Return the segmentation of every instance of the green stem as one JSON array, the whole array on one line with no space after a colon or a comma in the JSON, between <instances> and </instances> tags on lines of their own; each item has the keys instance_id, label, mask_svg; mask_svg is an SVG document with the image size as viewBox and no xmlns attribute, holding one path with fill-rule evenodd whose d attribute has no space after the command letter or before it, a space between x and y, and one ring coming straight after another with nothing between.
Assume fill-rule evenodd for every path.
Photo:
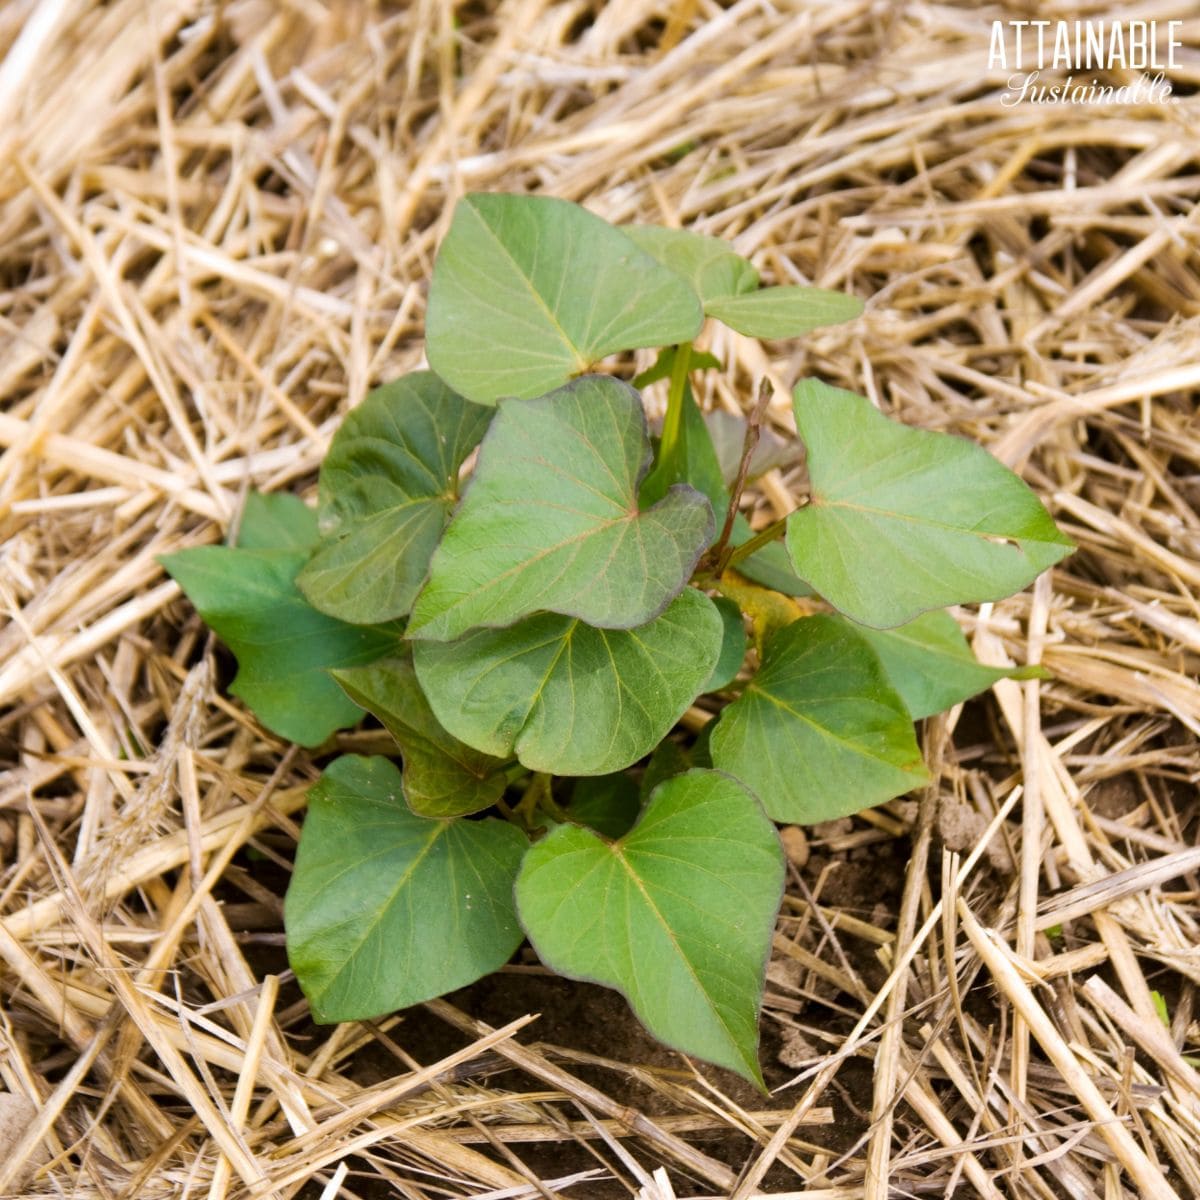
<instances>
[{"instance_id":1,"label":"green stem","mask_svg":"<svg viewBox=\"0 0 1200 1200\"><path fill-rule=\"evenodd\" d=\"M514 819L530 834L545 827L545 820L539 820L539 813L544 814L556 822L562 823L568 820L567 814L553 798L552 789L552 777L548 774L535 772L531 776L528 784L520 800L512 811Z\"/></svg>"},{"instance_id":2,"label":"green stem","mask_svg":"<svg viewBox=\"0 0 1200 1200\"><path fill-rule=\"evenodd\" d=\"M786 517L772 523L741 545L732 549L727 556L725 563L726 569L735 565L756 552L775 539L786 529Z\"/></svg>"},{"instance_id":3,"label":"green stem","mask_svg":"<svg viewBox=\"0 0 1200 1200\"><path fill-rule=\"evenodd\" d=\"M692 347L690 342L676 346L671 372L667 407L659 450L659 461L668 461L669 456L673 454L681 435L684 397L686 388Z\"/></svg>"},{"instance_id":4,"label":"green stem","mask_svg":"<svg viewBox=\"0 0 1200 1200\"><path fill-rule=\"evenodd\" d=\"M535 815L544 797L549 791L549 775L535 771L531 776L521 799L513 809L514 814L522 825L528 830L535 828Z\"/></svg>"},{"instance_id":5,"label":"green stem","mask_svg":"<svg viewBox=\"0 0 1200 1200\"><path fill-rule=\"evenodd\" d=\"M564 823L570 820L568 813L554 799L550 788L548 785L541 802L542 811L559 823Z\"/></svg>"}]
</instances>

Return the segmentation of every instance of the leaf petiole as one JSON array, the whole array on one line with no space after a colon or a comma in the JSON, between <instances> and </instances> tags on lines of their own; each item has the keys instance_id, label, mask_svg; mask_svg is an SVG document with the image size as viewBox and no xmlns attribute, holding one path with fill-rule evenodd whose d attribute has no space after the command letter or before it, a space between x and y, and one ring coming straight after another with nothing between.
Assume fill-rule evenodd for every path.
<instances>
[{"instance_id":1,"label":"leaf petiole","mask_svg":"<svg viewBox=\"0 0 1200 1200\"><path fill-rule=\"evenodd\" d=\"M520 800L511 812L516 822L531 833L546 826L544 822L537 819L540 811L557 823L562 823L569 819L560 805L554 800L552 792L552 778L548 773L534 772Z\"/></svg>"},{"instance_id":2,"label":"leaf petiole","mask_svg":"<svg viewBox=\"0 0 1200 1200\"><path fill-rule=\"evenodd\" d=\"M684 398L692 352L692 346L690 342L677 345L672 362L667 409L664 422L658 457L660 461L669 461L673 455L681 435Z\"/></svg>"},{"instance_id":3,"label":"leaf petiole","mask_svg":"<svg viewBox=\"0 0 1200 1200\"><path fill-rule=\"evenodd\" d=\"M521 825L527 829L533 829L536 811L540 806L543 798L549 791L549 776L541 772L533 772L520 800L513 809L513 815Z\"/></svg>"},{"instance_id":4,"label":"leaf petiole","mask_svg":"<svg viewBox=\"0 0 1200 1200\"><path fill-rule=\"evenodd\" d=\"M741 545L732 548L727 555L724 565L724 569L735 566L739 563L779 537L786 530L787 518L783 517L767 526Z\"/></svg>"}]
</instances>

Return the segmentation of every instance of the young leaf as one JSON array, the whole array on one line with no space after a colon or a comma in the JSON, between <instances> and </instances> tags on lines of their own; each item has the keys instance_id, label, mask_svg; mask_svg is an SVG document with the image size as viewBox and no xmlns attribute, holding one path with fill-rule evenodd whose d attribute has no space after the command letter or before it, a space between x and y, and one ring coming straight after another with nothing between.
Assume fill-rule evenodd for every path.
<instances>
[{"instance_id":1,"label":"young leaf","mask_svg":"<svg viewBox=\"0 0 1200 1200\"><path fill-rule=\"evenodd\" d=\"M549 613L534 616L506 629L476 631L455 642L416 642L413 653L418 679L439 722L456 737L483 752L500 758L516 756L528 769L562 775L604 774L620 770L652 751L701 691L717 663L723 636L723 622L711 600L689 587L658 618L634 630L596 630L576 619Z\"/></svg>"},{"instance_id":2,"label":"young leaf","mask_svg":"<svg viewBox=\"0 0 1200 1200\"><path fill-rule=\"evenodd\" d=\"M947 612L939 610L923 614L906 624L893 629L878 630L856 625L857 631L874 649L892 686L897 690L914 720L941 712L990 687L1000 679L1047 678L1049 673L1039 666L1006 668L986 666L975 658L956 620Z\"/></svg>"},{"instance_id":3,"label":"young leaf","mask_svg":"<svg viewBox=\"0 0 1200 1200\"><path fill-rule=\"evenodd\" d=\"M724 633L719 660L704 689L705 693L719 691L730 685L736 678L743 664L747 649L747 639L741 607L722 595L713 600L723 620Z\"/></svg>"},{"instance_id":4,"label":"young leaf","mask_svg":"<svg viewBox=\"0 0 1200 1200\"><path fill-rule=\"evenodd\" d=\"M412 814L402 801L400 773L387 758L344 756L333 761L312 791L284 910L289 960L318 1023L374 1018L466 985L502 966L522 941L511 892L527 840L515 826L501 820L431 820Z\"/></svg>"},{"instance_id":5,"label":"young leaf","mask_svg":"<svg viewBox=\"0 0 1200 1200\"><path fill-rule=\"evenodd\" d=\"M1074 549L1027 486L983 448L951 435L908 428L881 415L865 398L807 379L795 388L794 405L798 429L806 445L812 494L810 503L789 516L786 544L797 573L828 601L855 621L882 629L902 624L924 611L952 604L998 599L1019 590Z\"/></svg>"},{"instance_id":6,"label":"young leaf","mask_svg":"<svg viewBox=\"0 0 1200 1200\"><path fill-rule=\"evenodd\" d=\"M811 287L778 286L759 289L759 276L753 265L720 239L660 226L628 226L623 231L644 250L688 281L702 300L705 314L748 336L773 339L793 337L819 327L841 323L861 315L863 302L844 293Z\"/></svg>"},{"instance_id":7,"label":"young leaf","mask_svg":"<svg viewBox=\"0 0 1200 1200\"><path fill-rule=\"evenodd\" d=\"M688 486L676 486L648 510L638 511L638 486L649 463L649 441L639 398L627 385L608 376L583 378L541 398L505 402L484 438L473 478L431 562L429 580L417 600L407 631L410 637L446 641L478 626L503 627L539 610L561 613L604 628L633 628L653 619L684 588L702 551L711 541L714 520L708 501Z\"/></svg>"},{"instance_id":8,"label":"young leaf","mask_svg":"<svg viewBox=\"0 0 1200 1200\"><path fill-rule=\"evenodd\" d=\"M759 276L753 265L735 252L728 243L720 239L683 230L654 225L623 226L622 231L643 250L686 280L700 298L708 313L712 302L755 291L759 284Z\"/></svg>"},{"instance_id":9,"label":"young leaf","mask_svg":"<svg viewBox=\"0 0 1200 1200\"><path fill-rule=\"evenodd\" d=\"M639 498L641 505L647 506L658 503L675 484L687 484L707 497L717 520L723 518L729 502L729 497L704 419L697 405L689 384L684 384L678 440L670 451L665 453L661 447L655 463L641 484Z\"/></svg>"},{"instance_id":10,"label":"young leaf","mask_svg":"<svg viewBox=\"0 0 1200 1200\"><path fill-rule=\"evenodd\" d=\"M483 754L460 742L440 726L420 688L410 658L390 658L368 666L331 672L353 701L377 717L395 738L403 756L402 789L409 807L416 815L438 818L469 814L489 808L503 795L506 785L506 760Z\"/></svg>"},{"instance_id":11,"label":"young leaf","mask_svg":"<svg viewBox=\"0 0 1200 1200\"><path fill-rule=\"evenodd\" d=\"M757 1018L774 921L782 893L784 860L777 833L753 797L734 780L715 772L693 771L659 785L634 829L616 843L606 843L584 827L562 825L527 853L515 888L520 918L542 962L562 975L602 983L623 993L648 1031L666 1044L732 1070L763 1087L757 1056Z\"/></svg>"},{"instance_id":12,"label":"young leaf","mask_svg":"<svg viewBox=\"0 0 1200 1200\"><path fill-rule=\"evenodd\" d=\"M817 328L843 323L859 316L863 310L863 302L856 297L844 293L812 287L784 285L764 288L755 292L721 299L706 305L706 312L743 335L765 339L781 339L795 337Z\"/></svg>"},{"instance_id":13,"label":"young leaf","mask_svg":"<svg viewBox=\"0 0 1200 1200\"><path fill-rule=\"evenodd\" d=\"M540 396L584 372L607 355L623 350L691 341L704 321L699 299L685 281L639 249L622 232L577 205L550 197L476 194L466 196L457 204L451 226L439 250L430 289L426 325L428 359L433 370L457 391L476 403L491 404L502 398Z\"/></svg>"},{"instance_id":14,"label":"young leaf","mask_svg":"<svg viewBox=\"0 0 1200 1200\"><path fill-rule=\"evenodd\" d=\"M285 738L309 747L319 745L337 729L355 724L362 712L330 677L327 668L360 665L373 661L398 645L397 634L389 629L347 625L312 608L296 587L295 578L309 556L306 550L275 550L201 546L163 556L159 561L180 585L210 628L227 644L238 660L239 669L229 691L243 699L268 729ZM252 530L252 541L257 542L264 525Z\"/></svg>"},{"instance_id":15,"label":"young leaf","mask_svg":"<svg viewBox=\"0 0 1200 1200\"><path fill-rule=\"evenodd\" d=\"M429 560L457 498L457 477L461 464L483 435L494 411L463 400L430 372L416 372L372 392L342 423L320 470L320 523L324 535L315 554L298 578L298 585L315 608L351 623L375 623L407 614L427 572Z\"/></svg>"},{"instance_id":16,"label":"young leaf","mask_svg":"<svg viewBox=\"0 0 1200 1200\"><path fill-rule=\"evenodd\" d=\"M767 639L777 631L789 626L806 615L807 610L788 596L745 579L737 571L726 571L718 584L719 591L750 620L754 643L760 655Z\"/></svg>"},{"instance_id":17,"label":"young leaf","mask_svg":"<svg viewBox=\"0 0 1200 1200\"><path fill-rule=\"evenodd\" d=\"M606 775L580 778L575 781L568 813L572 821L590 827L606 837L614 840L624 835L635 823L641 808L642 799L637 784L624 771Z\"/></svg>"},{"instance_id":18,"label":"young leaf","mask_svg":"<svg viewBox=\"0 0 1200 1200\"><path fill-rule=\"evenodd\" d=\"M740 698L724 710L710 738L713 766L738 778L757 794L772 817L781 822L811 824L869 808L923 784L927 779L910 717L899 695L890 687L874 651L850 624L829 615L803 619L775 633L767 642L761 669Z\"/></svg>"},{"instance_id":19,"label":"young leaf","mask_svg":"<svg viewBox=\"0 0 1200 1200\"><path fill-rule=\"evenodd\" d=\"M267 494L250 491L246 497L241 516L236 543L237 549L312 551L319 538L316 513L298 497L288 493Z\"/></svg>"}]
</instances>

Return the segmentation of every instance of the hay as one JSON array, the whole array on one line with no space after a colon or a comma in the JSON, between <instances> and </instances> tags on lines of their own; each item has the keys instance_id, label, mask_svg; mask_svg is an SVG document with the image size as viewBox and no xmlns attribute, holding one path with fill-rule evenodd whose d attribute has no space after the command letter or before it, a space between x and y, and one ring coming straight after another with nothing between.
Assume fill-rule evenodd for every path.
<instances>
[{"instance_id":1,"label":"hay","mask_svg":"<svg viewBox=\"0 0 1200 1200\"><path fill-rule=\"evenodd\" d=\"M0 1080L6 1093L0 1194L117 1197L708 1195L902 1196L969 1190L988 1196L1200 1195L1196 988L1200 981L1196 782L1200 777L1200 428L1200 229L1195 47L1175 73L1177 103L1134 108L1005 106L985 51L990 8L819 0L487 4L135 0L18 0L0 11L0 538L0 995ZM1045 663L1054 679L998 685L991 699L928 726L925 742L939 778L918 806L899 802L810 836L815 863L793 871L769 979L763 1028L795 1078L768 1101L745 1102L711 1071L611 1061L540 1043L536 1021L492 1022L439 1001L423 1019L315 1029L279 957L280 895L244 867L249 846L283 878L313 763L285 749L219 693L220 659L155 555L223 537L247 488L311 491L337 420L374 385L421 363L424 285L453 197L465 189L541 191L586 203L605 218L668 222L731 238L773 280L851 289L869 302L860 322L767 349L716 328L708 344L727 366L704 386L704 405L741 412L764 375L784 394L805 373L863 392L910 423L978 438L1037 487L1082 550L1023 596L961 616L985 659ZM838 871L894 852L908 867L897 912L837 896ZM761 486L760 519L788 512L796 478L774 472ZM1193 5L1160 0L1151 11L1089 6L1092 18L1190 18ZM575 1153L560 1175L538 1168L534 1147ZM411 1030L441 1025L458 1049L433 1051ZM784 434L791 420L781 397L767 417Z\"/></svg>"}]
</instances>

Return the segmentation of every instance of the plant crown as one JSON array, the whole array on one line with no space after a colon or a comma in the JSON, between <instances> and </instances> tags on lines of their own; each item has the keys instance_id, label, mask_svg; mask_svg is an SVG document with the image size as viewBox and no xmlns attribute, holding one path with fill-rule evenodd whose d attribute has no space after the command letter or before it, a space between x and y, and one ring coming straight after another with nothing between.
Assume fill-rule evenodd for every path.
<instances>
[{"instance_id":1,"label":"plant crown","mask_svg":"<svg viewBox=\"0 0 1200 1200\"><path fill-rule=\"evenodd\" d=\"M1024 587L1073 548L1026 485L981 448L957 437L901 426L860 397L807 378L794 388L794 418L806 458L809 494L791 516L756 533L738 508L745 483L774 466L796 462L796 447L758 429L761 401L750 420L699 411L689 381L718 362L692 344L709 316L750 337L781 339L858 316L857 298L806 286L761 286L755 267L720 240L656 226L614 227L575 204L543 197L479 194L460 201L436 261L427 306L428 369L378 388L343 420L321 469L316 513L292 495L250 495L236 547L202 546L167 555L163 563L239 661L232 689L276 735L315 748L371 712L394 738L400 758L335 756L313 788L285 908L289 958L319 1022L372 1018L463 986L503 965L526 937L548 968L621 990L644 1025L663 1042L761 1083L756 1020L786 865L774 822L815 823L883 803L928 781L913 725L1015 673L978 664L946 605L998 599ZM666 347L633 386L593 369L606 356L645 347ZM669 380L662 436L652 439L637 389Z\"/></svg>"}]
</instances>

